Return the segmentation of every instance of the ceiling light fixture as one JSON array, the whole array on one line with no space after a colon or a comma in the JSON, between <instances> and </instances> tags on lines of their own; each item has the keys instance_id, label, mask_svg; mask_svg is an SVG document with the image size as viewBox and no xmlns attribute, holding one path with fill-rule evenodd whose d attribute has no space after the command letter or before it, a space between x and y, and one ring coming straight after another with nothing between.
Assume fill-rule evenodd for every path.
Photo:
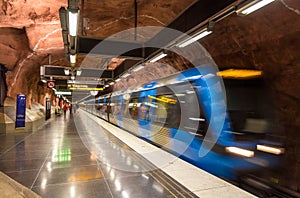
<instances>
[{"instance_id":1,"label":"ceiling light fixture","mask_svg":"<svg viewBox=\"0 0 300 198\"><path fill-rule=\"evenodd\" d=\"M202 28L194 33L190 36L177 44L176 46L177 46L181 48L185 47L189 45L194 42L195 42L208 35L212 33L213 31L214 22L210 21L212 22L210 22Z\"/></svg>"},{"instance_id":2,"label":"ceiling light fixture","mask_svg":"<svg viewBox=\"0 0 300 198\"><path fill-rule=\"evenodd\" d=\"M76 54L74 55L70 54L70 62L71 64L75 64L76 62Z\"/></svg>"},{"instance_id":3,"label":"ceiling light fixture","mask_svg":"<svg viewBox=\"0 0 300 198\"><path fill-rule=\"evenodd\" d=\"M78 22L78 11L76 12L69 11L68 13L69 25L69 32L70 36L75 36L73 37L77 36Z\"/></svg>"},{"instance_id":4,"label":"ceiling light fixture","mask_svg":"<svg viewBox=\"0 0 300 198\"><path fill-rule=\"evenodd\" d=\"M139 65L132 70L135 72L136 72L144 68L145 66L142 64Z\"/></svg>"},{"instance_id":5,"label":"ceiling light fixture","mask_svg":"<svg viewBox=\"0 0 300 198\"><path fill-rule=\"evenodd\" d=\"M163 52L160 52L160 53L150 59L149 58L149 62L153 63L165 57L166 55L167 57L167 54Z\"/></svg>"},{"instance_id":6,"label":"ceiling light fixture","mask_svg":"<svg viewBox=\"0 0 300 198\"><path fill-rule=\"evenodd\" d=\"M237 7L236 11L237 15L242 16L248 15L249 14L265 6L274 1L275 0L252 0L250 1L246 1L245 3L238 6Z\"/></svg>"},{"instance_id":7,"label":"ceiling light fixture","mask_svg":"<svg viewBox=\"0 0 300 198\"><path fill-rule=\"evenodd\" d=\"M130 74L129 72L122 75L123 78L126 78L131 75Z\"/></svg>"},{"instance_id":8,"label":"ceiling light fixture","mask_svg":"<svg viewBox=\"0 0 300 198\"><path fill-rule=\"evenodd\" d=\"M65 68L64 71L65 75L69 75L70 73L70 72L69 68Z\"/></svg>"},{"instance_id":9,"label":"ceiling light fixture","mask_svg":"<svg viewBox=\"0 0 300 198\"><path fill-rule=\"evenodd\" d=\"M80 76L82 74L82 70L81 69L77 69L76 74L78 76Z\"/></svg>"}]
</instances>

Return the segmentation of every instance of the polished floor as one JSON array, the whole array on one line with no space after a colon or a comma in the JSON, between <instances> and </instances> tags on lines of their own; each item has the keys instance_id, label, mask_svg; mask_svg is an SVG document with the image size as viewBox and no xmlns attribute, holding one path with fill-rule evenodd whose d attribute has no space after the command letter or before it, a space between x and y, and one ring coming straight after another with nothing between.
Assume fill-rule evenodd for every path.
<instances>
[{"instance_id":1,"label":"polished floor","mask_svg":"<svg viewBox=\"0 0 300 198\"><path fill-rule=\"evenodd\" d=\"M47 123L34 133L19 133L4 135L0 136L0 170L15 180L31 189L43 197L113 197L197 197L193 193L164 173L140 155L128 147L121 141L114 136L104 131L100 139L96 140L96 145L102 145L96 150L103 149L98 153L93 153L86 144L85 137L79 134L72 115L68 114L66 117L62 116L51 118ZM118 168L111 163L106 162L110 160L114 160L111 162L121 161L128 168L124 169ZM130 152L120 152L120 150L116 149L116 145ZM134 169L138 171L131 171Z\"/></svg>"}]
</instances>

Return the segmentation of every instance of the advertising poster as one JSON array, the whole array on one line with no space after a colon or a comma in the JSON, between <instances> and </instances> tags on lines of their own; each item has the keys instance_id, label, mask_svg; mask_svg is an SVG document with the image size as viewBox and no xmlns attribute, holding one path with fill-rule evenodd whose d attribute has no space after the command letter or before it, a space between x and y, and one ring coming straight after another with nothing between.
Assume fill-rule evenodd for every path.
<instances>
[{"instance_id":1,"label":"advertising poster","mask_svg":"<svg viewBox=\"0 0 300 198\"><path fill-rule=\"evenodd\" d=\"M17 97L16 113L16 117L15 128L25 127L26 110L26 95L24 95L18 94Z\"/></svg>"},{"instance_id":2,"label":"advertising poster","mask_svg":"<svg viewBox=\"0 0 300 198\"><path fill-rule=\"evenodd\" d=\"M50 119L51 115L51 103L50 98L46 98L46 119L45 117L46 120Z\"/></svg>"}]
</instances>

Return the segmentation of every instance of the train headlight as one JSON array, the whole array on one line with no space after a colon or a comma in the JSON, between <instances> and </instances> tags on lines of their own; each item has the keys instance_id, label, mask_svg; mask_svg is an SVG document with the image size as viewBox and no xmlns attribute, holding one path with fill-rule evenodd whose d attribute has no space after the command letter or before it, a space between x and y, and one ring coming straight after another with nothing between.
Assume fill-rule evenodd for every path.
<instances>
[{"instance_id":1,"label":"train headlight","mask_svg":"<svg viewBox=\"0 0 300 198\"><path fill-rule=\"evenodd\" d=\"M254 156L254 152L249 150L244 149L236 147L226 147L226 152L235 154L240 155L246 157L252 157Z\"/></svg>"},{"instance_id":2,"label":"train headlight","mask_svg":"<svg viewBox=\"0 0 300 198\"><path fill-rule=\"evenodd\" d=\"M278 155L283 154L284 152L284 148L280 148L274 147L263 145L257 145L257 150L273 154Z\"/></svg>"}]
</instances>

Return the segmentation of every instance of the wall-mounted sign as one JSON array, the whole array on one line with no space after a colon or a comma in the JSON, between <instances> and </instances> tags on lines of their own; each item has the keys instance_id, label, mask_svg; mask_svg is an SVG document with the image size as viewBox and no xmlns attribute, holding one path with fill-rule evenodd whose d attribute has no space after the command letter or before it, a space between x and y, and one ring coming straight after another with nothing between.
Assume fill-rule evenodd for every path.
<instances>
[{"instance_id":1,"label":"wall-mounted sign","mask_svg":"<svg viewBox=\"0 0 300 198\"><path fill-rule=\"evenodd\" d=\"M47 81L47 87L51 89L55 87L55 81Z\"/></svg>"},{"instance_id":2,"label":"wall-mounted sign","mask_svg":"<svg viewBox=\"0 0 300 198\"><path fill-rule=\"evenodd\" d=\"M18 94L17 97L16 111L16 115L15 128L25 127L26 111L26 95L24 95Z\"/></svg>"},{"instance_id":3,"label":"wall-mounted sign","mask_svg":"<svg viewBox=\"0 0 300 198\"><path fill-rule=\"evenodd\" d=\"M88 88L89 86L88 85L78 84L68 84L68 88L73 88L71 87L76 88Z\"/></svg>"},{"instance_id":4,"label":"wall-mounted sign","mask_svg":"<svg viewBox=\"0 0 300 198\"><path fill-rule=\"evenodd\" d=\"M96 86L96 85L80 84L68 84L68 89L70 90L85 91L101 91L104 89Z\"/></svg>"}]
</instances>

